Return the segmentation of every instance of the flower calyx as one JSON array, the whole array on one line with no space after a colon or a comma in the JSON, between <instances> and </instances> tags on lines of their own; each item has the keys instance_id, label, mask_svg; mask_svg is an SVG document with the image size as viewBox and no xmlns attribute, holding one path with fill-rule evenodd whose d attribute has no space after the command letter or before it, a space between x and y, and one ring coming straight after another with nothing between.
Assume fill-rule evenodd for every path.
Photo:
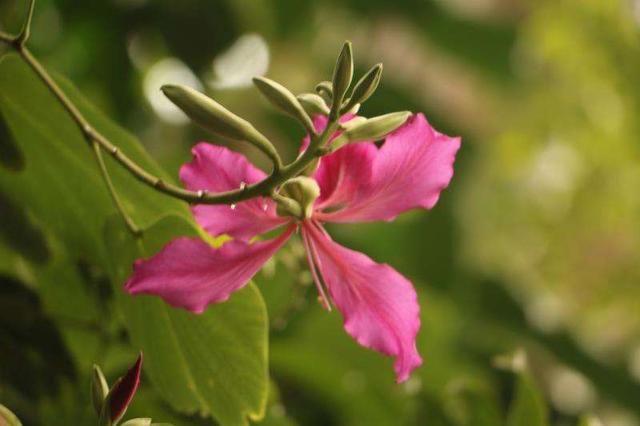
<instances>
[{"instance_id":1,"label":"flower calyx","mask_svg":"<svg viewBox=\"0 0 640 426\"><path fill-rule=\"evenodd\" d=\"M320 196L320 189L316 181L312 178L304 176L299 176L289 180L283 184L278 192L273 195L277 207L276 211L279 216L292 217L298 220L305 220L311 218L315 201Z\"/></svg>"}]
</instances>

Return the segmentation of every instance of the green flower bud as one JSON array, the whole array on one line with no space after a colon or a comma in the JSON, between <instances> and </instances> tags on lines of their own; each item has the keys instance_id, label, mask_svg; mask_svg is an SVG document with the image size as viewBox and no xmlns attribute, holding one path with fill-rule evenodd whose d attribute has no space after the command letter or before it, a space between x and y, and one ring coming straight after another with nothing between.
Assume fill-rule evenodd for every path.
<instances>
[{"instance_id":1,"label":"green flower bud","mask_svg":"<svg viewBox=\"0 0 640 426\"><path fill-rule=\"evenodd\" d=\"M311 116L316 115L329 115L329 108L326 103L322 97L316 94L310 93L305 93L297 96L298 100L307 113Z\"/></svg>"},{"instance_id":2,"label":"green flower bud","mask_svg":"<svg viewBox=\"0 0 640 426\"><path fill-rule=\"evenodd\" d=\"M354 65L353 60L352 47L351 42L345 42L338 58L334 70L332 82L333 84L333 113L337 115L341 106L344 96L348 89L352 81Z\"/></svg>"},{"instance_id":3,"label":"green flower bud","mask_svg":"<svg viewBox=\"0 0 640 426\"><path fill-rule=\"evenodd\" d=\"M161 89L165 95L191 119L205 129L215 134L235 140L248 142L255 146L269 156L276 165L280 166L280 159L274 147L268 139L257 130L250 123L229 111L221 105L202 93L188 87L176 85L165 85Z\"/></svg>"},{"instance_id":4,"label":"green flower bud","mask_svg":"<svg viewBox=\"0 0 640 426\"><path fill-rule=\"evenodd\" d=\"M312 216L313 210L313 204L320 194L320 189L317 183L314 179L304 176L299 176L289 180L282 185L279 196L276 200L278 214L286 216L293 216L301 220L308 219ZM282 202L281 204L279 198L283 198Z\"/></svg>"},{"instance_id":5,"label":"green flower bud","mask_svg":"<svg viewBox=\"0 0 640 426\"><path fill-rule=\"evenodd\" d=\"M93 367L93 374L91 388L91 395L93 406L97 414L100 415L106 397L109 391L109 388L106 380L99 366L95 365Z\"/></svg>"},{"instance_id":6,"label":"green flower bud","mask_svg":"<svg viewBox=\"0 0 640 426\"><path fill-rule=\"evenodd\" d=\"M315 90L319 95L323 95L328 99L332 99L333 97L333 85L331 82L327 81L322 81L315 86Z\"/></svg>"},{"instance_id":7,"label":"green flower bud","mask_svg":"<svg viewBox=\"0 0 640 426\"><path fill-rule=\"evenodd\" d=\"M274 81L264 77L256 77L252 80L256 86L265 97L277 108L301 122L305 128L309 133L315 133L315 129L309 116L296 97L286 88L280 84Z\"/></svg>"},{"instance_id":8,"label":"green flower bud","mask_svg":"<svg viewBox=\"0 0 640 426\"><path fill-rule=\"evenodd\" d=\"M352 125L348 125L352 122L344 123L345 131L332 142L332 150L336 150L348 143L379 139L394 131L404 124L411 115L411 112L403 111L388 114L357 122Z\"/></svg>"},{"instance_id":9,"label":"green flower bud","mask_svg":"<svg viewBox=\"0 0 640 426\"><path fill-rule=\"evenodd\" d=\"M0 425L5 426L23 426L19 419L15 416L16 415L3 405L0 403Z\"/></svg>"},{"instance_id":10,"label":"green flower bud","mask_svg":"<svg viewBox=\"0 0 640 426\"><path fill-rule=\"evenodd\" d=\"M361 104L359 103L357 103L350 108L351 109L347 109L345 108L341 114L343 115L348 113L351 114L357 114L361 106Z\"/></svg>"},{"instance_id":11,"label":"green flower bud","mask_svg":"<svg viewBox=\"0 0 640 426\"><path fill-rule=\"evenodd\" d=\"M358 104L362 104L374 93L378 86L382 76L383 66L381 63L376 65L367 72L356 84L352 92L351 97L346 105L341 112L346 113Z\"/></svg>"},{"instance_id":12,"label":"green flower bud","mask_svg":"<svg viewBox=\"0 0 640 426\"><path fill-rule=\"evenodd\" d=\"M368 121L369 120L365 117L359 116L353 118L347 122L339 124L340 128L340 129L345 130L353 129L355 127Z\"/></svg>"},{"instance_id":13,"label":"green flower bud","mask_svg":"<svg viewBox=\"0 0 640 426\"><path fill-rule=\"evenodd\" d=\"M278 216L285 217L293 217L299 219L303 219L303 212L302 208L298 202L288 197L281 195L277 194L273 197L276 204L276 212Z\"/></svg>"}]
</instances>

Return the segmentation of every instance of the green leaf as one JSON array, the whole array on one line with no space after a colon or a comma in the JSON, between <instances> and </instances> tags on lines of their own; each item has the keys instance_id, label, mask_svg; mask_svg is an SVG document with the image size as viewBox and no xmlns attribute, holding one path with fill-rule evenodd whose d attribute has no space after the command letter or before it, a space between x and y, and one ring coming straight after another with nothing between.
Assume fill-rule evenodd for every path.
<instances>
[{"instance_id":1,"label":"green leaf","mask_svg":"<svg viewBox=\"0 0 640 426\"><path fill-rule=\"evenodd\" d=\"M498 399L490 387L483 383L466 380L453 388L453 394L448 397L450 416L457 420L457 424L468 426L494 426L503 424L504 422L499 406Z\"/></svg>"},{"instance_id":2,"label":"green leaf","mask_svg":"<svg viewBox=\"0 0 640 426\"><path fill-rule=\"evenodd\" d=\"M20 150L14 140L13 136L9 130L2 115L0 113L0 166L1 166L13 171L20 171L24 166L24 159Z\"/></svg>"},{"instance_id":3,"label":"green leaf","mask_svg":"<svg viewBox=\"0 0 640 426\"><path fill-rule=\"evenodd\" d=\"M104 256L101 233L104 221L115 210L100 174L93 153L78 128L67 112L23 60L15 54L8 54L0 59L0 112L24 159L24 168L19 172L4 172L0 167L0 190L10 201L24 206L61 239L73 257L81 257L95 263L104 263ZM129 173L107 156L107 163L115 186L123 201L125 208L137 223L144 228L164 214L173 213L191 219L186 204L157 193L135 180ZM132 136L112 123L86 101L72 85L62 78L57 81L68 96L86 116L91 125L113 141L120 149L148 170L168 181L172 181L150 158Z\"/></svg>"},{"instance_id":4,"label":"green leaf","mask_svg":"<svg viewBox=\"0 0 640 426\"><path fill-rule=\"evenodd\" d=\"M0 111L13 138L24 158L24 169L17 172L0 168L0 193L11 203L19 206L42 227L47 242L55 242L55 262L42 256L49 264L37 273L39 283L47 287L43 294L59 295L52 285L68 276L76 277L78 263L99 274L108 271L133 342L139 348L144 349L148 361L145 370L163 398L182 411L212 414L222 425L244 425L248 418L258 418L263 415L267 391L267 315L260 293L251 285L227 302L198 316L170 308L157 298L125 296L121 288L135 258L152 255L165 242L181 233L196 234L195 224L186 204L153 191L136 180L107 155L107 166L126 209L142 229L149 228L140 241L132 241L114 208L91 151L76 125L46 87L20 57L10 54L0 58ZM92 126L110 139L121 150L148 170L167 181L172 181L149 157L134 138L112 123L88 103L71 84L59 78L59 85L85 115ZM158 219L171 214L171 219L157 223Z\"/></svg>"},{"instance_id":5,"label":"green leaf","mask_svg":"<svg viewBox=\"0 0 640 426\"><path fill-rule=\"evenodd\" d=\"M526 365L526 359L523 352L522 357L515 355L513 362L513 370L516 377L516 382L515 395L511 403L507 419L507 426L549 426L547 409L540 391L529 371ZM521 364L520 359L524 360Z\"/></svg>"},{"instance_id":6,"label":"green leaf","mask_svg":"<svg viewBox=\"0 0 640 426\"><path fill-rule=\"evenodd\" d=\"M174 408L184 412L210 413L223 425L247 425L247 418L258 419L264 415L268 390L267 357L267 320L266 309L257 289L252 284L234 295L229 301L211 307L201 316L171 307L157 297L126 295L120 287L131 271L130 266L135 259L153 255L175 235L196 235L196 229L188 222L178 216L168 216L146 230L142 239L135 241L116 216L105 227L105 238L112 263L112 281L134 344L144 351L146 361L145 370L158 391Z\"/></svg>"}]
</instances>

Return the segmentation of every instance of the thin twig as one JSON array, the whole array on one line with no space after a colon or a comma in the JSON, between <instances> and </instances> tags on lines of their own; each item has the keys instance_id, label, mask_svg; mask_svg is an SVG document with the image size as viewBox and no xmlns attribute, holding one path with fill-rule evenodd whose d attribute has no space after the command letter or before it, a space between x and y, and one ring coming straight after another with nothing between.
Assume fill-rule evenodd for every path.
<instances>
[{"instance_id":1,"label":"thin twig","mask_svg":"<svg viewBox=\"0 0 640 426\"><path fill-rule=\"evenodd\" d=\"M106 166L100 146L95 141L91 144L103 178L114 203L121 215L127 227L134 236L138 236L142 234L141 230L127 213L116 191Z\"/></svg>"},{"instance_id":2,"label":"thin twig","mask_svg":"<svg viewBox=\"0 0 640 426\"><path fill-rule=\"evenodd\" d=\"M20 46L24 46L30 36L31 30L31 25L33 17L35 6L35 0L30 0L27 15L20 32L16 37L16 41Z\"/></svg>"},{"instance_id":3,"label":"thin twig","mask_svg":"<svg viewBox=\"0 0 640 426\"><path fill-rule=\"evenodd\" d=\"M14 43L15 39L15 37L7 33L0 31L0 41L10 44Z\"/></svg>"},{"instance_id":4,"label":"thin twig","mask_svg":"<svg viewBox=\"0 0 640 426\"><path fill-rule=\"evenodd\" d=\"M41 64L31 53L20 39L0 32L0 40L12 47L34 71L67 111L87 140L91 145L95 144L110 153L115 160L132 174L135 178L152 188L173 197L190 203L207 204L232 204L260 196L270 197L278 186L301 173L311 162L325 153L323 149L332 134L338 127L338 119L331 119L321 135L311 135L312 139L307 150L293 162L275 171L265 179L255 184L224 192L212 193L205 191L191 191L164 181L160 178L148 172L125 154L104 135L92 127L76 106L66 95ZM120 209L125 217L124 211ZM29 29L26 32L28 37ZM25 30L20 33L25 34Z\"/></svg>"}]
</instances>

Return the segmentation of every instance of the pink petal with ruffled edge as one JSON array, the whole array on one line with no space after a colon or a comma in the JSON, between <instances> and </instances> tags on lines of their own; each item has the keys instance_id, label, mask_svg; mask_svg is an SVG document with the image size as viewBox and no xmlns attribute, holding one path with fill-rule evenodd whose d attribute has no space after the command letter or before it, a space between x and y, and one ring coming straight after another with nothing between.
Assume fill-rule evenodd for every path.
<instances>
[{"instance_id":1,"label":"pink petal with ruffled edge","mask_svg":"<svg viewBox=\"0 0 640 426\"><path fill-rule=\"evenodd\" d=\"M194 191L205 190L213 193L238 189L243 183L247 185L258 182L266 177L265 173L253 166L245 157L226 148L205 143L199 143L191 149L194 157L191 162L181 167L180 177L187 188ZM275 205L271 199L263 197L260 197L241 202L233 206L225 205L208 205L202 204L193 206L192 211L198 223L209 233L214 236L227 234L237 239L248 240L255 235L262 234L288 221L277 216Z\"/></svg>"},{"instance_id":2,"label":"pink petal with ruffled edge","mask_svg":"<svg viewBox=\"0 0 640 426\"><path fill-rule=\"evenodd\" d=\"M435 205L442 190L447 187L453 175L453 163L461 142L460 138L453 138L439 133L430 126L423 114L418 114L411 117L407 123L387 137L381 148L377 149L373 143L365 143L348 146L329 156L323 158L315 176L321 188L332 186L330 180L335 180L335 170L340 170L344 182L359 182L358 186L346 185L344 190L339 186L340 196L335 198L341 201L350 200L346 205L334 205L324 202L317 206L326 208L326 212L317 212L316 218L323 221L346 222L385 220L392 220L399 214L407 210L419 207L430 209ZM362 179L366 174L367 167L370 171L368 180ZM325 196L330 200L335 196Z\"/></svg>"},{"instance_id":3,"label":"pink petal with ruffled edge","mask_svg":"<svg viewBox=\"0 0 640 426\"><path fill-rule=\"evenodd\" d=\"M311 245L315 261L334 303L343 316L345 330L364 347L373 349L395 358L394 368L398 382L404 382L412 371L422 364L422 360L416 349L416 337L420 327L419 307L416 293L410 281L386 264L377 264L364 254L343 247L332 241L319 225L307 222L301 228Z\"/></svg>"},{"instance_id":4,"label":"pink petal with ruffled edge","mask_svg":"<svg viewBox=\"0 0 640 426\"><path fill-rule=\"evenodd\" d=\"M184 308L195 313L202 313L209 304L226 301L232 293L243 287L289 238L296 228L292 225L288 227L284 233L277 238L251 244L236 240L228 242L220 248L216 249L199 239L182 237L169 242L159 253L149 259L135 261L133 273L124 286L129 294L150 294L159 296L172 306Z\"/></svg>"}]
</instances>

